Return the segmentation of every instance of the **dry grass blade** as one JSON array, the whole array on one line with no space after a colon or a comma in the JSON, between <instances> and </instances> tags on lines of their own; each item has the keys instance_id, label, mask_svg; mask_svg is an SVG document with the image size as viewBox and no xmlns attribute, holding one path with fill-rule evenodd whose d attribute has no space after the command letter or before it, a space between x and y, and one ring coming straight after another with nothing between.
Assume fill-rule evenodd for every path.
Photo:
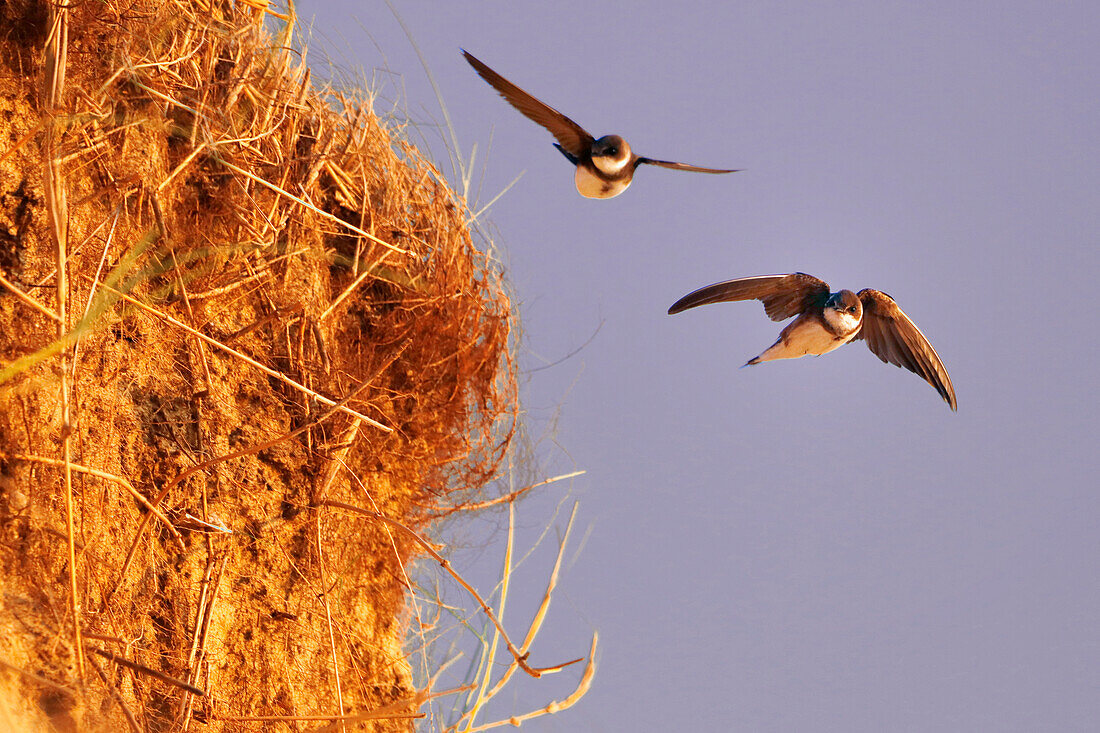
<instances>
[{"instance_id":1,"label":"dry grass blade","mask_svg":"<svg viewBox=\"0 0 1100 733\"><path fill-rule=\"evenodd\" d=\"M559 701L555 701L538 710L483 725L470 729L469 733L479 733L483 731L506 725L518 727L527 721L545 715L558 713L571 707L587 694L589 690L596 671L596 655L598 643L598 634L594 632L593 635L587 664L578 685L570 695Z\"/></svg>"},{"instance_id":2,"label":"dry grass blade","mask_svg":"<svg viewBox=\"0 0 1100 733\"><path fill-rule=\"evenodd\" d=\"M57 338L61 339L67 331L68 286L68 210L64 177L61 168L55 120L47 122L44 150L45 159L47 208L56 247ZM68 567L73 647L79 679L83 679L85 672L84 647L81 635L81 605L77 581L78 570L75 548L74 505L71 467L71 443L72 423L68 369L69 351L62 350L60 369L61 432L68 553ZM69 16L68 0L61 0L49 10L53 20L45 51L46 69L47 107L52 115L59 109L64 88L67 65Z\"/></svg>"},{"instance_id":3,"label":"dry grass blade","mask_svg":"<svg viewBox=\"0 0 1100 733\"><path fill-rule=\"evenodd\" d=\"M520 648L522 652L527 653L534 641L548 612L553 592L557 584L565 550L578 510L578 505L575 502L563 536L559 545L559 549L542 599ZM515 665L510 665L489 693L489 697L495 696L507 683L515 671Z\"/></svg>"},{"instance_id":4,"label":"dry grass blade","mask_svg":"<svg viewBox=\"0 0 1100 733\"><path fill-rule=\"evenodd\" d=\"M328 581L325 570L324 551L322 539L321 515L319 511L316 515L316 545L318 570L320 575L322 603L324 609L333 664L333 670L339 714L341 720L345 715L345 709L340 674L339 658L333 629L332 612L329 600L328 587ZM354 427L358 430L358 422Z\"/></svg>"},{"instance_id":5,"label":"dry grass blade","mask_svg":"<svg viewBox=\"0 0 1100 733\"><path fill-rule=\"evenodd\" d=\"M0 156L0 163L18 151L25 145L36 137L44 123L44 120L41 120L33 126L30 131L25 134Z\"/></svg>"},{"instance_id":6,"label":"dry grass blade","mask_svg":"<svg viewBox=\"0 0 1100 733\"><path fill-rule=\"evenodd\" d=\"M76 690L68 686L53 681L34 673L21 668L1 658L0 659L0 666L8 669L20 675L41 685L61 692L71 696L75 699L78 694Z\"/></svg>"},{"instance_id":7,"label":"dry grass blade","mask_svg":"<svg viewBox=\"0 0 1100 733\"><path fill-rule=\"evenodd\" d=\"M221 582L229 557L227 553L222 559L213 582L213 586L208 603L201 603L196 619L196 633L197 649L193 645L193 654L189 661L189 668L188 683L197 685L200 677L202 665L206 658L210 624L218 598ZM194 696L189 693L185 695L183 727L185 731L189 728L194 700ZM208 577L203 589L204 593L210 582Z\"/></svg>"},{"instance_id":8,"label":"dry grass blade","mask_svg":"<svg viewBox=\"0 0 1100 733\"><path fill-rule=\"evenodd\" d=\"M490 646L488 650L483 656L484 678L477 697L456 723L447 728L448 733L459 731L466 733L477 729L476 718L479 711L505 687L519 667L514 660L493 686L489 688L489 675L492 669L494 646ZM550 606L550 602L557 584L565 551L578 510L578 503L574 504L569 520L560 542L556 558L540 605L533 617L519 651L524 655L528 653L542 625ZM511 572L510 553L512 538L510 531L508 543L509 551L506 556L505 569L500 584L502 597L506 598L508 592L509 578ZM510 528L514 520L513 505L509 504Z\"/></svg>"},{"instance_id":9,"label":"dry grass blade","mask_svg":"<svg viewBox=\"0 0 1100 733\"><path fill-rule=\"evenodd\" d=\"M463 510L470 511L477 511L505 503L512 503L521 496L534 489L554 483L559 481L577 477L585 474L586 470L579 470L569 473L560 475L531 484L498 497L481 502L472 503L465 506Z\"/></svg>"},{"instance_id":10,"label":"dry grass blade","mask_svg":"<svg viewBox=\"0 0 1100 733\"><path fill-rule=\"evenodd\" d=\"M497 630L487 651L483 656L483 672L482 681L477 691L477 695L466 717L464 731L468 731L472 726L480 709L492 696L489 690L500 634ZM514 544L515 516L514 503L510 502L508 506L509 514L508 532L506 541L504 561L501 577L500 590L500 604L497 617L503 620L509 592L512 570L512 555ZM526 655L527 649L521 648L520 652ZM515 665L514 661L508 668L512 669Z\"/></svg>"},{"instance_id":11,"label":"dry grass blade","mask_svg":"<svg viewBox=\"0 0 1100 733\"><path fill-rule=\"evenodd\" d=\"M278 186L227 161L222 160L222 164L234 171L266 187L304 207L308 208L316 214L376 243L381 245L396 253L407 255L412 255L410 251L396 246L384 241L357 227L321 209L299 197L294 195Z\"/></svg>"},{"instance_id":12,"label":"dry grass blade","mask_svg":"<svg viewBox=\"0 0 1100 733\"><path fill-rule=\"evenodd\" d=\"M520 652L510 639L499 620L483 597L470 585L432 545L415 532L396 520L375 512L341 502L328 500L323 505L346 510L376 519L398 529L418 544L431 556L474 598L499 633L519 667L532 677L538 678L546 673L555 672L584 660L580 658L549 667L537 668L531 667L526 660L528 655Z\"/></svg>"},{"instance_id":13,"label":"dry grass blade","mask_svg":"<svg viewBox=\"0 0 1100 733\"><path fill-rule=\"evenodd\" d=\"M151 514L161 520L183 549L182 537L169 518L161 512L143 495L125 479L107 472L77 464L70 463L67 467L71 470L104 479L122 487L151 512ZM15 460L35 462L53 466L64 467L65 463L61 460L40 456L21 454L11 454L10 458ZM0 458L6 455L0 452Z\"/></svg>"},{"instance_id":14,"label":"dry grass blade","mask_svg":"<svg viewBox=\"0 0 1100 733\"><path fill-rule=\"evenodd\" d=\"M170 185L171 182L191 164L198 155L208 148L204 145L197 147L176 166L158 185L154 191L158 194Z\"/></svg>"},{"instance_id":15,"label":"dry grass blade","mask_svg":"<svg viewBox=\"0 0 1100 733\"><path fill-rule=\"evenodd\" d=\"M81 320L86 323L95 300L96 292L114 235L122 208L120 204L115 210L110 231L105 242L96 270ZM75 382L77 366L79 362L79 340L73 345L73 357L72 378Z\"/></svg>"},{"instance_id":16,"label":"dry grass blade","mask_svg":"<svg viewBox=\"0 0 1100 733\"><path fill-rule=\"evenodd\" d=\"M266 0L241 0L244 4L279 19L287 21L293 19L293 12L289 13L279 13L272 9L270 3Z\"/></svg>"},{"instance_id":17,"label":"dry grass blade","mask_svg":"<svg viewBox=\"0 0 1100 733\"><path fill-rule=\"evenodd\" d=\"M393 429L385 425L314 391L285 375L210 337L172 317L124 293L105 285L101 287L120 298L193 335L205 342L227 353L325 405L332 407L340 404L338 409L375 427L389 433Z\"/></svg>"},{"instance_id":18,"label":"dry grass blade","mask_svg":"<svg viewBox=\"0 0 1100 733\"><path fill-rule=\"evenodd\" d=\"M59 323L61 322L61 318L55 313L36 301L0 274L0 285L2 285L16 296L19 300L53 321Z\"/></svg>"},{"instance_id":19,"label":"dry grass blade","mask_svg":"<svg viewBox=\"0 0 1100 733\"><path fill-rule=\"evenodd\" d=\"M345 289L325 310L318 318L319 322L327 319L337 307L361 285L366 280L374 274L375 268L382 264L389 255L391 251L387 250L373 263L367 267Z\"/></svg>"}]
</instances>

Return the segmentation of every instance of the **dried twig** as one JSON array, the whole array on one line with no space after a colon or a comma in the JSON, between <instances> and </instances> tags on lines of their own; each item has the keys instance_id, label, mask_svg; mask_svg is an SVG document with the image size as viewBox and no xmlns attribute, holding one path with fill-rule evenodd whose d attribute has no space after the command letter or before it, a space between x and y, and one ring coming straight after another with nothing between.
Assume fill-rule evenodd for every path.
<instances>
[{"instance_id":1,"label":"dried twig","mask_svg":"<svg viewBox=\"0 0 1100 733\"><path fill-rule=\"evenodd\" d=\"M128 668L182 689L194 695L205 696L205 691L188 683L142 664L133 661L114 653L89 644L86 648L95 653Z\"/></svg>"},{"instance_id":2,"label":"dried twig","mask_svg":"<svg viewBox=\"0 0 1100 733\"><path fill-rule=\"evenodd\" d=\"M144 733L133 714L113 683L109 679L99 664L94 657L89 657L88 660L107 689L110 695L120 707L131 731L135 733Z\"/></svg>"},{"instance_id":3,"label":"dried twig","mask_svg":"<svg viewBox=\"0 0 1100 733\"><path fill-rule=\"evenodd\" d=\"M336 726L348 723L355 723L378 719L421 718L426 717L422 714L403 714L396 712L410 706L418 707L429 700L439 697L454 694L469 688L464 686L434 693L429 693L423 690L410 697L399 700L371 711L348 716L330 724L314 730L313 733L331 733L336 730Z\"/></svg>"},{"instance_id":4,"label":"dried twig","mask_svg":"<svg viewBox=\"0 0 1100 733\"><path fill-rule=\"evenodd\" d=\"M321 596L325 613L329 641L333 664L333 671L340 718L342 729L345 710L340 675L340 670L333 628L332 614L328 596L328 584L326 576L322 536L321 515L319 511L315 516L316 530L316 544L318 556L318 568L321 585ZM358 423L353 427L358 430Z\"/></svg>"},{"instance_id":5,"label":"dried twig","mask_svg":"<svg viewBox=\"0 0 1100 733\"><path fill-rule=\"evenodd\" d=\"M207 592L210 588L211 579L208 573L204 579L202 593L197 614L192 650L188 665L189 670L187 682L191 684L198 684L202 664L205 660L209 626L212 618L222 577L230 555L225 554L214 578L212 588L208 597ZM185 692L183 723L183 730L189 729L194 699L194 695Z\"/></svg>"}]
</instances>

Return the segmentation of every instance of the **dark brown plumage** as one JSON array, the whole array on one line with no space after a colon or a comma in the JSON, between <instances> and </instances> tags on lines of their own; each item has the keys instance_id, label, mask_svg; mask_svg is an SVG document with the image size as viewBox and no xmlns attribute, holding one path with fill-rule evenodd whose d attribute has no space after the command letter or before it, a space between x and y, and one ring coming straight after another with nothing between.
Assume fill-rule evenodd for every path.
<instances>
[{"instance_id":1,"label":"dark brown plumage","mask_svg":"<svg viewBox=\"0 0 1100 733\"><path fill-rule=\"evenodd\" d=\"M873 289L864 289L858 293L863 306L863 316L862 327L854 338L865 340L870 350L883 361L906 369L920 376L933 386L953 410L957 410L957 402L952 383L945 367L929 341L889 295Z\"/></svg>"},{"instance_id":2,"label":"dark brown plumage","mask_svg":"<svg viewBox=\"0 0 1100 733\"><path fill-rule=\"evenodd\" d=\"M535 98L497 73L464 49L462 54L478 74L515 108L530 119L550 131L564 151L578 158L589 155L595 138L575 122L555 109Z\"/></svg>"}]
</instances>

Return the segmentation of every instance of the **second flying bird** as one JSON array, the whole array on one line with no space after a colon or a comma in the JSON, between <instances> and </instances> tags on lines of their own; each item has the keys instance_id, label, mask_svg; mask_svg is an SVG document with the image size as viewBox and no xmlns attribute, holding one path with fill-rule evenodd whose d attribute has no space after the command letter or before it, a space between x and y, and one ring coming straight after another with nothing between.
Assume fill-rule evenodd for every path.
<instances>
[{"instance_id":1,"label":"second flying bird","mask_svg":"<svg viewBox=\"0 0 1100 733\"><path fill-rule=\"evenodd\" d=\"M548 129L558 141L555 145L576 167L575 184L579 193L587 198L612 198L623 192L630 184L637 166L643 164L655 165L673 169L715 174L735 172L737 170L708 168L682 163L652 159L634 154L626 141L618 135L607 135L597 139L572 120L529 94L505 79L471 54L463 50L466 59L482 78L492 86L515 108L530 119Z\"/></svg>"}]
</instances>

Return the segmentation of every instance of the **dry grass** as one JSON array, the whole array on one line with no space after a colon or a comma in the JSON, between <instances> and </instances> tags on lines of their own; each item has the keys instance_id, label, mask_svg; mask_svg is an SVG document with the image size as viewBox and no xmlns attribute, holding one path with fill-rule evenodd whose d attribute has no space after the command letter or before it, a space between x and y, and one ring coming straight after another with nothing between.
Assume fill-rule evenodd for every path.
<instances>
[{"instance_id":1,"label":"dry grass","mask_svg":"<svg viewBox=\"0 0 1100 733\"><path fill-rule=\"evenodd\" d=\"M409 730L425 702L463 690L416 689L405 648L406 563L433 546L421 534L428 522L466 507L513 501L523 490L497 500L484 493L509 450L517 425L512 309L497 268L470 240L471 213L429 162L372 111L371 100L313 88L304 58L293 49L292 23L272 38L264 25L275 23L266 2L115 0L91 3L9 0L0 4L0 608L0 723L45 730L316 730ZM470 588L513 657L502 680L485 677L461 729L473 731L476 713L518 669L538 674L526 661L536 627L516 646L489 604Z\"/></svg>"}]
</instances>

